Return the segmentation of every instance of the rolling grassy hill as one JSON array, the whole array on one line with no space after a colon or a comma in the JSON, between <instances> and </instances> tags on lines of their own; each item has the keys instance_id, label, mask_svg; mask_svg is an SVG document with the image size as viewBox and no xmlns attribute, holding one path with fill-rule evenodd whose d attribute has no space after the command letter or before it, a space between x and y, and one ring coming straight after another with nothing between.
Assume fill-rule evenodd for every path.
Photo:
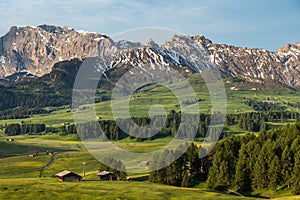
<instances>
[{"instance_id":1,"label":"rolling grassy hill","mask_svg":"<svg viewBox=\"0 0 300 200\"><path fill-rule=\"evenodd\" d=\"M218 193L201 189L181 188L155 184L149 182L145 179L133 178L133 182L100 182L96 180L96 175L98 171L99 163L90 153L85 150L75 136L63 136L47 135L38 137L20 136L14 136L15 142L0 142L1 157L0 162L0 199L19 199L21 195L23 199L97 199L192 199L198 198L213 199L240 199L238 197L223 193ZM82 182L78 183L64 183L56 181L55 174L66 169L73 171L82 175L82 162L86 162L86 176ZM143 149L149 151L157 148L162 144L169 141L166 139L162 139L151 143L143 143L137 144L134 148L138 151ZM45 149L53 149L58 152L55 162L47 169L43 172L43 178L38 178L39 174L39 169L45 165L50 160L51 156L45 153ZM40 155L36 157L27 157L28 150L36 150L40 151ZM120 141L120 145L125 147L129 140ZM142 175L134 176L131 174L132 177L139 177Z\"/></svg>"},{"instance_id":2,"label":"rolling grassy hill","mask_svg":"<svg viewBox=\"0 0 300 200\"><path fill-rule=\"evenodd\" d=\"M198 189L186 188L181 188L142 182L111 182L89 181L83 181L79 183L67 183L59 182L55 179L45 178L39 179L30 178L26 179L20 178L22 179L0 179L0 199L19 199L21 196L23 200L32 199L75 199L88 199L118 199L123 200L128 199L132 200L136 199L155 200L175 199L178 200L201 199L213 200L216 199L256 199L254 198L245 198L227 194Z\"/></svg>"},{"instance_id":3,"label":"rolling grassy hill","mask_svg":"<svg viewBox=\"0 0 300 200\"><path fill-rule=\"evenodd\" d=\"M146 180L141 181L135 181L131 183L125 182L100 182L96 181L96 174L98 170L99 162L86 150L81 142L75 135L61 136L57 134L52 135L34 136L14 136L15 142L5 142L1 137L0 146L0 199L19 199L21 195L25 199L47 199L51 198L60 199L250 199L227 194L208 191L203 189L179 188L154 184L150 183ZM298 103L300 99L300 92L296 89L286 87L269 80L258 83L255 81L236 78L224 80L226 92L227 103L226 105L227 113L238 113L254 111L252 107L245 105L246 99L255 99L262 101L268 98L275 101L286 110L294 111L298 111ZM179 111L178 102L173 93L161 85L148 85L137 92L131 97L130 106L131 116L147 116L149 108L155 104L160 104L165 107L167 111L174 110ZM52 108L50 107L45 109L54 110L49 114L44 114L34 115L30 118L1 120L0 124L19 123L23 121L34 123L44 123L48 126L59 128L63 123L68 122L73 123L73 115L69 106ZM138 152L143 152L152 151L160 147L169 142L171 138L165 138L159 139L149 142L136 142L127 138L115 143L126 150ZM207 89L199 74L195 74L189 79L195 90L199 101L200 113L210 113L211 105ZM77 173L82 173L82 163L87 161L87 175L81 183L59 183L54 176L58 172L66 169L71 170ZM111 111L111 101L105 101L95 104L97 116L103 119L113 119ZM58 152L56 160L48 169L44 171L43 178L37 178L39 174L39 170L52 158L44 153L49 149ZM236 125L225 127L232 134L246 132ZM27 153L33 150L37 150L41 152L40 156L32 158L28 157ZM256 195L262 194L268 196L268 191L255 192ZM280 196L290 195L290 191L286 191L278 194ZM286 123L270 123L274 127L283 125ZM234 91L229 88L238 86L239 90ZM120 99L117 103L122 106L123 102ZM297 199L298 196L285 198ZM187 106L192 110L193 104ZM0 135L3 136L3 131L0 130ZM138 164L139 160L132 160ZM256 88L256 90L251 90L251 88Z\"/></svg>"},{"instance_id":4,"label":"rolling grassy hill","mask_svg":"<svg viewBox=\"0 0 300 200\"><path fill-rule=\"evenodd\" d=\"M266 99L270 99L276 102L278 106L287 111L299 112L300 91L294 88L290 88L274 81L255 79L250 81L243 78L230 78L224 80L226 95L226 111L228 114L233 113L238 113L254 111L254 109L246 104L247 99L255 99L261 102ZM148 112L150 107L158 104L164 107L167 111L174 110L179 111L180 107L177 99L173 93L168 89L159 85L150 85L140 89L130 97L130 105L129 107L131 116L148 116ZM47 107L46 110L53 111L49 114L43 114L33 115L32 117L23 119L14 119L2 120L2 124L15 122L19 123L22 121L34 123L44 123L49 126L60 127L65 122L73 122L73 115L69 106L63 106L61 107ZM211 113L211 102L208 90L200 74L195 74L189 78L189 80L196 94L199 101L199 109L200 113ZM110 100L96 103L95 104L96 115L102 119L113 119L113 117L111 108L112 102ZM123 100L118 100L115 104L122 108L125 106ZM194 104L185 106L190 110L194 110ZM241 90L235 91L231 90L230 87L236 87ZM258 90L250 90L255 87ZM122 113L117 113L121 116L122 116Z\"/></svg>"},{"instance_id":5,"label":"rolling grassy hill","mask_svg":"<svg viewBox=\"0 0 300 200\"><path fill-rule=\"evenodd\" d=\"M0 199L18 199L21 197L24 199L118 199L200 199L259 199L259 197L270 196L279 197L276 199L299 199L299 196L291 196L290 190L283 190L274 195L271 191L266 190L256 191L253 192L254 197L243 197L237 196L227 193L222 193L206 190L202 183L196 188L182 188L150 183L147 179L147 174L128 174L133 178L133 182L104 182L97 181L96 175L98 171L99 163L92 155L83 148L81 144L74 135L68 136L46 135L33 138L29 136L14 136L15 142L0 142L1 155L7 155L0 159ZM56 179L55 174L63 170L70 170L82 175L83 162L86 162L86 175L82 182L74 183L68 183L60 182ZM169 138L165 138L149 142L136 142L134 148L135 151L151 151L158 148L169 140ZM52 148L59 152L56 156L56 160L49 168L44 171L42 178L38 178L40 169L50 160L51 156L46 154L44 150ZM27 152L29 150L40 150L40 155L36 157L28 157ZM124 148L128 148L127 144L132 141L128 139L118 142L118 145Z\"/></svg>"}]
</instances>

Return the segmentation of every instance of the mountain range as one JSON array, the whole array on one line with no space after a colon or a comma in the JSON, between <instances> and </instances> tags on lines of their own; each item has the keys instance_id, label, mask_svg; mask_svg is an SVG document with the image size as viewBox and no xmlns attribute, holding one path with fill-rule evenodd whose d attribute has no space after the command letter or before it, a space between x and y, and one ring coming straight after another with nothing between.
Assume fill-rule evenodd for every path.
<instances>
[{"instance_id":1,"label":"mountain range","mask_svg":"<svg viewBox=\"0 0 300 200\"><path fill-rule=\"evenodd\" d=\"M150 74L157 70L167 70L168 67L175 67L179 69L188 76L194 73L200 72L209 67L217 67L224 77L232 77L239 76L272 79L292 87L300 86L300 43L288 44L282 47L276 52L269 51L264 49L254 48L238 47L222 44L215 44L210 40L202 36L175 35L168 41L161 45L157 44L151 40L146 44L129 41L114 41L108 36L103 34L83 31L77 31L67 25L63 27L48 25L43 25L35 27L29 26L19 27L15 26L11 27L8 33L0 38L0 76L4 78L21 72L27 76L42 76L51 72L55 63L76 58L80 60L92 55L100 56L105 59L104 67L103 71L107 71L115 68L119 70L123 66L137 66ZM155 69L152 64L159 66L159 69Z\"/></svg>"}]
</instances>

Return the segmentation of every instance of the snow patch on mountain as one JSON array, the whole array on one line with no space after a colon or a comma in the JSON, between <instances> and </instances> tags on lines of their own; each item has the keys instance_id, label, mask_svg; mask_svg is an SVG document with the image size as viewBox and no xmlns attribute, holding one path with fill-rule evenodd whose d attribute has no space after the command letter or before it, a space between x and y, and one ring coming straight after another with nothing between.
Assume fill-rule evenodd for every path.
<instances>
[{"instance_id":1,"label":"snow patch on mountain","mask_svg":"<svg viewBox=\"0 0 300 200\"><path fill-rule=\"evenodd\" d=\"M95 70L105 73L104 72L113 68L134 67L154 78L155 78L155 71L167 73L172 67L177 68L186 68L185 71L191 73L201 72L208 68L220 70L223 76L237 76L239 75L273 79L291 86L300 86L300 43L289 44L284 46L277 52L271 52L264 49L236 47L230 45L220 44L215 44L211 41L203 36L174 35L170 40L161 45L156 44L153 40L149 40L148 44L144 45L138 42L126 41L127 40L114 41L106 35L81 30L77 31L72 28L67 26L61 27L49 25L43 25L36 27L11 27L10 32L1 38L0 49L2 50L0 56L0 76L6 76L24 69L33 74L39 76L50 72L53 65L57 62L74 58L84 59L89 56L98 56L104 60L100 66L96 66Z\"/></svg>"}]
</instances>

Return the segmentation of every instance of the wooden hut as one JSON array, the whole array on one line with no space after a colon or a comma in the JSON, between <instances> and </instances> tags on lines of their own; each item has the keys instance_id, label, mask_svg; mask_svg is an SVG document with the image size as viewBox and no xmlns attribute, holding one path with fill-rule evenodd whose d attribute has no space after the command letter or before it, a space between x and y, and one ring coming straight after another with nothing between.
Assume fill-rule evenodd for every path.
<instances>
[{"instance_id":1,"label":"wooden hut","mask_svg":"<svg viewBox=\"0 0 300 200\"><path fill-rule=\"evenodd\" d=\"M77 182L82 180L82 176L79 175L73 172L66 170L65 170L55 175L57 176L59 181L72 182Z\"/></svg>"},{"instance_id":2,"label":"wooden hut","mask_svg":"<svg viewBox=\"0 0 300 200\"><path fill-rule=\"evenodd\" d=\"M38 151L32 151L30 152L29 152L28 156L30 157L34 157L38 156Z\"/></svg>"},{"instance_id":3,"label":"wooden hut","mask_svg":"<svg viewBox=\"0 0 300 200\"><path fill-rule=\"evenodd\" d=\"M132 179L131 177L127 177L126 179L129 183L130 181L131 183Z\"/></svg>"},{"instance_id":4,"label":"wooden hut","mask_svg":"<svg viewBox=\"0 0 300 200\"><path fill-rule=\"evenodd\" d=\"M48 155L53 155L54 153L54 151L52 150L47 150L46 153Z\"/></svg>"},{"instance_id":5,"label":"wooden hut","mask_svg":"<svg viewBox=\"0 0 300 200\"><path fill-rule=\"evenodd\" d=\"M117 180L117 177L116 176L113 172L103 171L101 172L100 172L97 174L98 178L98 180Z\"/></svg>"}]
</instances>

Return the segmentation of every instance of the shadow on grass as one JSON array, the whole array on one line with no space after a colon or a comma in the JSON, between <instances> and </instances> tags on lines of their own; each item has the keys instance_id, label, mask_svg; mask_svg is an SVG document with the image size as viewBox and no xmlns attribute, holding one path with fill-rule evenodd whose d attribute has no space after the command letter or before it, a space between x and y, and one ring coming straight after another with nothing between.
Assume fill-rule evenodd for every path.
<instances>
[{"instance_id":1,"label":"shadow on grass","mask_svg":"<svg viewBox=\"0 0 300 200\"><path fill-rule=\"evenodd\" d=\"M149 179L149 175L145 175L141 176L132 178L132 181L137 181L142 182L150 180Z\"/></svg>"},{"instance_id":2,"label":"shadow on grass","mask_svg":"<svg viewBox=\"0 0 300 200\"><path fill-rule=\"evenodd\" d=\"M228 194L234 196L246 197L250 198L265 199L271 199L270 197L262 196L261 193L255 194L254 195L249 192L242 192L236 191L238 192L229 189L223 188L223 190L202 190L204 191L217 193L222 194Z\"/></svg>"},{"instance_id":3,"label":"shadow on grass","mask_svg":"<svg viewBox=\"0 0 300 200\"><path fill-rule=\"evenodd\" d=\"M31 151L37 151L41 154L46 153L47 150L51 150L55 152L66 152L73 151L75 150L67 149L55 148L38 146L32 145L26 145L13 142L4 142L0 141L0 159L14 156L27 155Z\"/></svg>"},{"instance_id":4,"label":"shadow on grass","mask_svg":"<svg viewBox=\"0 0 300 200\"><path fill-rule=\"evenodd\" d=\"M270 197L267 197L260 194L262 193L252 194L250 193L252 192L240 192L243 196L251 198L267 199L270 199ZM230 192L230 194L236 195L234 193Z\"/></svg>"}]
</instances>

